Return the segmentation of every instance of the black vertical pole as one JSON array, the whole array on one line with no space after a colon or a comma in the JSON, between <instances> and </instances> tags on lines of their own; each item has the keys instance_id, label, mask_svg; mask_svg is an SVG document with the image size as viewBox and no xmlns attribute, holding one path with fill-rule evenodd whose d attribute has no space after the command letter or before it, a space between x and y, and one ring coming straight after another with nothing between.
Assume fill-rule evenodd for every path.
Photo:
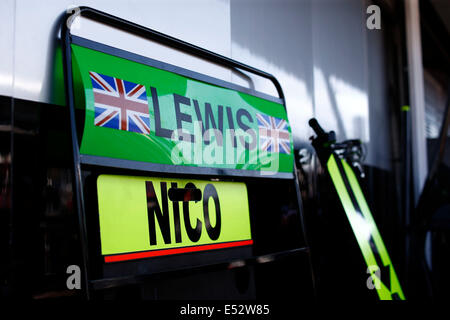
<instances>
[{"instance_id":1,"label":"black vertical pole","mask_svg":"<svg viewBox=\"0 0 450 320\"><path fill-rule=\"evenodd\" d=\"M86 297L89 301L90 297L88 270L89 263L88 254L88 248L85 211L82 179L81 175L79 147L76 126L74 99L72 69L70 32L68 24L70 14L66 14L66 16L62 23L61 34L65 86L66 104L69 108L72 145L73 149L73 162L74 168L73 187L79 227L79 237L81 248L82 261L83 289Z\"/></svg>"},{"instance_id":2,"label":"black vertical pole","mask_svg":"<svg viewBox=\"0 0 450 320\"><path fill-rule=\"evenodd\" d=\"M79 7L78 14L84 17L101 23L116 29L122 30L142 37L148 40L154 41L182 51L192 55L229 68L236 68L242 70L247 71L270 80L277 90L279 97L283 102L284 109L286 108L284 95L280 83L273 75L226 57L156 31L136 24L131 22L88 7ZM74 171L74 188L77 208L83 264L83 271L85 283L86 297L90 298L88 271L89 264L85 209L80 162L80 153L76 128L74 98L71 57L71 38L70 31L67 25L67 21L69 21L70 14L67 14L63 22L61 31L66 97L66 103L69 108L73 151ZM300 221L301 221L306 245L307 245L301 197L296 169L295 159L293 169L295 187L297 192L297 200L299 211ZM311 255L308 252L311 269L311 273L314 286L314 276L312 268Z\"/></svg>"}]
</instances>

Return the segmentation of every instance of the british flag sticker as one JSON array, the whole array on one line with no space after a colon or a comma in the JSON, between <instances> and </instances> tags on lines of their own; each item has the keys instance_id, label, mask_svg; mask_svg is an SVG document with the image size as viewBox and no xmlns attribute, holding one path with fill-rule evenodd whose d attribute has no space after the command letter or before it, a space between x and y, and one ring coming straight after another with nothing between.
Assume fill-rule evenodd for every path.
<instances>
[{"instance_id":1,"label":"british flag sticker","mask_svg":"<svg viewBox=\"0 0 450 320\"><path fill-rule=\"evenodd\" d=\"M259 134L259 146L261 151L282 153L287 154L291 153L290 139L290 135L288 129L288 124L286 120L270 116L263 114L257 113L256 116L258 124Z\"/></svg>"},{"instance_id":2,"label":"british flag sticker","mask_svg":"<svg viewBox=\"0 0 450 320\"><path fill-rule=\"evenodd\" d=\"M94 96L95 115L94 124L96 126L128 131L146 134L150 134L150 125L149 110L145 86L124 80L90 71L89 73L92 84Z\"/></svg>"}]
</instances>

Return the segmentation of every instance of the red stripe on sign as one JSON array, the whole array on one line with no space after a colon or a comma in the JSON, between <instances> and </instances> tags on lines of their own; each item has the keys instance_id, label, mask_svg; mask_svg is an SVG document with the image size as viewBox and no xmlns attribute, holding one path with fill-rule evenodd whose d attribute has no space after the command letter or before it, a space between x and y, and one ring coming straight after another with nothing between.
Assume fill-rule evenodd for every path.
<instances>
[{"instance_id":1,"label":"red stripe on sign","mask_svg":"<svg viewBox=\"0 0 450 320\"><path fill-rule=\"evenodd\" d=\"M212 250L228 248L241 246L252 245L254 240L244 240L242 241L238 241L205 245L189 247L167 249L150 251L141 252L124 254L113 255L104 257L106 263L117 262L131 260L147 258L161 256L178 254L195 252Z\"/></svg>"}]
</instances>

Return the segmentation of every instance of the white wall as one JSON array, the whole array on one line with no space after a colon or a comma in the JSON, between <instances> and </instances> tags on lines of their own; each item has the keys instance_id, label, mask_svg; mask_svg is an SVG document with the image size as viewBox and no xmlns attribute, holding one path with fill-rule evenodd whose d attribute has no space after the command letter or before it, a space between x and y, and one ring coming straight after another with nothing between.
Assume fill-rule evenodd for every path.
<instances>
[{"instance_id":1,"label":"white wall","mask_svg":"<svg viewBox=\"0 0 450 320\"><path fill-rule=\"evenodd\" d=\"M365 0L188 0L87 0L83 1L69 0L1 0L0 8L0 94L41 102L52 102L51 86L52 70L56 40L59 36L59 19L70 5L87 5L173 36L272 73L279 79L285 94L288 112L297 146L309 143L308 138L312 133L307 124L308 119L315 116L326 130L335 130L339 139L361 138L368 144L369 150L367 162L385 169L390 169L389 124L387 98L385 83L382 31L371 31L366 29L366 8L368 4ZM270 82L256 77L248 78L231 71L145 40L82 19L75 23L74 34L226 80L248 86L254 86L257 90L276 95L275 89Z\"/></svg>"},{"instance_id":2,"label":"white wall","mask_svg":"<svg viewBox=\"0 0 450 320\"><path fill-rule=\"evenodd\" d=\"M231 0L231 26L232 58L237 59L273 74L279 81L285 94L289 117L296 142L307 139L309 131L307 124L308 120L313 116L313 101L314 97L313 70L311 19L311 0ZM257 90L276 95L276 91L271 83L253 77L253 84ZM233 82L247 83L237 75L233 73Z\"/></svg>"}]
</instances>

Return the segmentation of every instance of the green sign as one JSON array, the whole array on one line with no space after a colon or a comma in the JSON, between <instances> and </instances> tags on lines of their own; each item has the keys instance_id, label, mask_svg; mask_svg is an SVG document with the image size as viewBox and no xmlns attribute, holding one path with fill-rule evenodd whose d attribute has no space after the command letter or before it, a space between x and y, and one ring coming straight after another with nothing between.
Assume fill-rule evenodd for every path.
<instances>
[{"instance_id":1,"label":"green sign","mask_svg":"<svg viewBox=\"0 0 450 320\"><path fill-rule=\"evenodd\" d=\"M293 173L293 142L285 108L282 104L253 95L186 77L176 73L72 44L72 53L75 83L78 97L85 97L77 102L78 106L85 104L85 120L80 152L84 155L136 161L155 164L253 171L263 174Z\"/></svg>"},{"instance_id":2,"label":"green sign","mask_svg":"<svg viewBox=\"0 0 450 320\"><path fill-rule=\"evenodd\" d=\"M338 159L332 154L327 162L327 167L335 187L345 211L367 266L367 271L374 282L368 283L369 289L376 289L380 300L390 300L395 299L404 300L405 298L400 284L384 243L373 218L357 179L352 169L344 159Z\"/></svg>"},{"instance_id":3,"label":"green sign","mask_svg":"<svg viewBox=\"0 0 450 320\"><path fill-rule=\"evenodd\" d=\"M246 184L236 182L215 182L195 180L104 175L100 175L97 181L101 249L107 263L160 256L252 245ZM197 191L197 198L189 199L191 190ZM182 197L176 197L177 191Z\"/></svg>"}]
</instances>

